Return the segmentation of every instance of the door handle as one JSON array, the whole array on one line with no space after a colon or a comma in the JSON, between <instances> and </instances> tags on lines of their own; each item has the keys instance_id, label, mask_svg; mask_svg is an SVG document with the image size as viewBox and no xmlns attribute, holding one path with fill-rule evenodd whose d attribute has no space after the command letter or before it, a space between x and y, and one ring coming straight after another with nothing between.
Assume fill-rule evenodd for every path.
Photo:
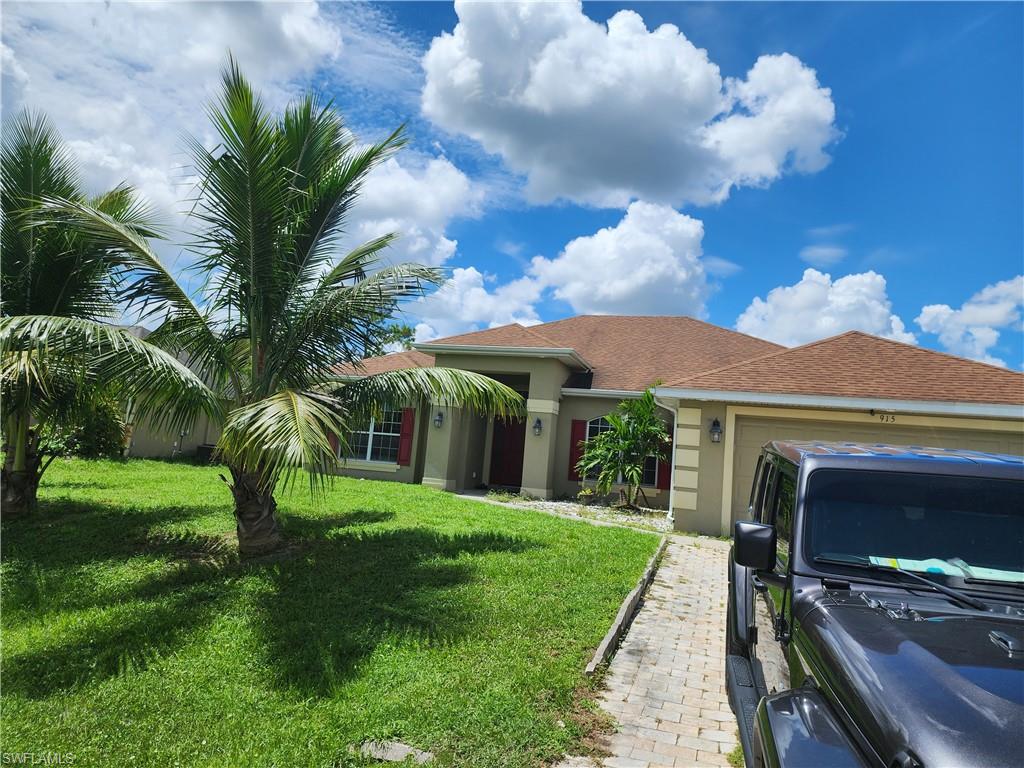
<instances>
[{"instance_id":1,"label":"door handle","mask_svg":"<svg viewBox=\"0 0 1024 768\"><path fill-rule=\"evenodd\" d=\"M755 591L762 593L766 592L768 588L766 583L757 575L752 575L751 580L752 585Z\"/></svg>"}]
</instances>

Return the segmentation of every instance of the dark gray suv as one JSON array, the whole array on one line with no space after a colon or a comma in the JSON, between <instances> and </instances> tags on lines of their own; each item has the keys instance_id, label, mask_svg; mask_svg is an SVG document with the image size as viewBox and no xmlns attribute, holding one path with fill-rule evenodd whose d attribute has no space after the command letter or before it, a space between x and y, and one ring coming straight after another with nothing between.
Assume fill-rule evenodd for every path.
<instances>
[{"instance_id":1,"label":"dark gray suv","mask_svg":"<svg viewBox=\"0 0 1024 768\"><path fill-rule=\"evenodd\" d=\"M730 701L737 718L748 767L880 766L887 768L1024 766L1024 459L969 451L831 443L772 442L764 446L750 500L750 520L737 522L730 560L726 671Z\"/></svg>"}]
</instances>

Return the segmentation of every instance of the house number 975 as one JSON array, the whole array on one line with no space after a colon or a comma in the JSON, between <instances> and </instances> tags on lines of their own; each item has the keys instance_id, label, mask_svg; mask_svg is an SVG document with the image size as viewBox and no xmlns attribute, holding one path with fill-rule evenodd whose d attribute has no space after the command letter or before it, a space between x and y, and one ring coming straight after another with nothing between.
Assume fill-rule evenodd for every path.
<instances>
[{"instance_id":1,"label":"house number 975","mask_svg":"<svg viewBox=\"0 0 1024 768\"><path fill-rule=\"evenodd\" d=\"M891 414L879 414L879 421L882 423L896 423L896 416Z\"/></svg>"}]
</instances>

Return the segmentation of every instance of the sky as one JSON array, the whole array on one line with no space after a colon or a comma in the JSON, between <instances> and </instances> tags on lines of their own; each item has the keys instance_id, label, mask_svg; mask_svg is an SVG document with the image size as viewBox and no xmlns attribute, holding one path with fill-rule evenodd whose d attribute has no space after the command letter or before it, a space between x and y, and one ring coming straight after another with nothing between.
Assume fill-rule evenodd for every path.
<instances>
[{"instance_id":1,"label":"sky","mask_svg":"<svg viewBox=\"0 0 1024 768\"><path fill-rule=\"evenodd\" d=\"M437 292L405 304L403 316L421 341L512 322L531 324L578 314L684 314L791 346L854 329L1015 369L1024 368L1024 5L1017 3L358 3L104 3L4 3L2 11L2 107L5 117L24 106L50 115L81 164L85 183L96 191L127 180L165 215L172 238L158 252L192 289L200 288L183 249L186 200L192 185L183 137L213 141L205 113L229 50L276 109L310 87L332 98L360 140L379 139L404 122L410 145L370 177L348 230L352 244L392 230L402 235L387 257L444 267L449 279Z\"/></svg>"}]
</instances>

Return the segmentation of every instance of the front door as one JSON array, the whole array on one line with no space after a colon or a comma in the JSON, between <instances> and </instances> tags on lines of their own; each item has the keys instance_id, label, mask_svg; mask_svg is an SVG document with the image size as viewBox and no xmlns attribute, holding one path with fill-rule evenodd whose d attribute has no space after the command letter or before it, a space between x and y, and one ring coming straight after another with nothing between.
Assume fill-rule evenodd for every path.
<instances>
[{"instance_id":1,"label":"front door","mask_svg":"<svg viewBox=\"0 0 1024 768\"><path fill-rule=\"evenodd\" d=\"M517 489L521 487L525 441L525 420L494 420L490 474L490 485Z\"/></svg>"}]
</instances>

